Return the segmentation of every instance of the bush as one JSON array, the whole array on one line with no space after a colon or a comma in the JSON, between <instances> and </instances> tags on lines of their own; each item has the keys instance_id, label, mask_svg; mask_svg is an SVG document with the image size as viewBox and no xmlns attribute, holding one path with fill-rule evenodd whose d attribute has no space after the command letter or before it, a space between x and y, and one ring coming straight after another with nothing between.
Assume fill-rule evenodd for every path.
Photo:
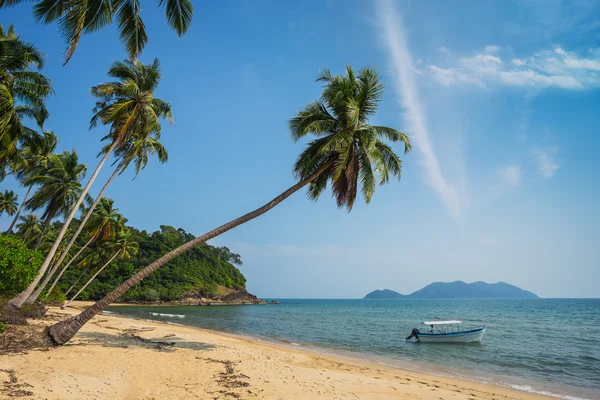
<instances>
[{"instance_id":1,"label":"bush","mask_svg":"<svg viewBox=\"0 0 600 400\"><path fill-rule=\"evenodd\" d=\"M67 300L65 295L61 291L56 288L54 288L52 292L47 296L44 299L44 303L48 304L59 305L63 305L66 301Z\"/></svg>"},{"instance_id":2,"label":"bush","mask_svg":"<svg viewBox=\"0 0 600 400\"><path fill-rule=\"evenodd\" d=\"M0 322L0 334L4 333L4 332L6 328L6 324L2 322Z\"/></svg>"},{"instance_id":3,"label":"bush","mask_svg":"<svg viewBox=\"0 0 600 400\"><path fill-rule=\"evenodd\" d=\"M19 238L12 236L0 235L0 292L3 296L10 297L24 290L34 279L43 260L43 256L37 251L28 249L25 243Z\"/></svg>"}]
</instances>

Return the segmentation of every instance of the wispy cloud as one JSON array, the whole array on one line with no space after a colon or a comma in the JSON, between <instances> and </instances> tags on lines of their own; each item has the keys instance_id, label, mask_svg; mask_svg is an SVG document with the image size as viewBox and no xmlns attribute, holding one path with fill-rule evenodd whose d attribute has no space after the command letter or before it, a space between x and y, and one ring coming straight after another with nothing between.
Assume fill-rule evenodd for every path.
<instances>
[{"instance_id":1,"label":"wispy cloud","mask_svg":"<svg viewBox=\"0 0 600 400\"><path fill-rule=\"evenodd\" d=\"M580 55L565 50L559 47L534 54L528 57L514 58L503 61L499 54L500 49L496 46L486 46L481 53L449 60L450 66L428 65L427 69L436 80L444 85L468 84L483 87L494 85L504 85L516 87L526 87L539 88L556 87L564 89L583 89L600 87L600 49L592 49L585 55Z\"/></svg>"},{"instance_id":2,"label":"wispy cloud","mask_svg":"<svg viewBox=\"0 0 600 400\"><path fill-rule=\"evenodd\" d=\"M544 149L537 149L533 151L533 155L539 172L545 179L551 179L556 173L560 169L560 164L556 161L555 156L557 149L555 148L548 148Z\"/></svg>"},{"instance_id":3,"label":"wispy cloud","mask_svg":"<svg viewBox=\"0 0 600 400\"><path fill-rule=\"evenodd\" d=\"M499 172L499 174L503 180L506 185L512 188L518 187L521 182L521 167L518 165L509 166L502 168Z\"/></svg>"},{"instance_id":4,"label":"wispy cloud","mask_svg":"<svg viewBox=\"0 0 600 400\"><path fill-rule=\"evenodd\" d=\"M406 112L406 117L415 147L422 153L422 164L425 170L428 184L432 187L441 198L453 216L459 218L461 211L461 206L456 188L447 181L443 174L437 157L434 151L427 123L426 115L422 105L415 85L414 68L411 55L407 45L405 35L402 29L402 21L394 6L390 0L378 0L377 5L378 18L381 22L383 39L388 51L396 91ZM438 49L446 54L445 48Z\"/></svg>"}]
</instances>

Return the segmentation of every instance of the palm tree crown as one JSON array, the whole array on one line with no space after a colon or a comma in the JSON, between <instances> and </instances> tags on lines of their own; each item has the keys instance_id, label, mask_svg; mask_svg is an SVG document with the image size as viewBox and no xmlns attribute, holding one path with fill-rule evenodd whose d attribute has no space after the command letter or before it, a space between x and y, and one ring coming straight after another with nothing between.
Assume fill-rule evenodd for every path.
<instances>
[{"instance_id":1,"label":"palm tree crown","mask_svg":"<svg viewBox=\"0 0 600 400\"><path fill-rule=\"evenodd\" d=\"M31 213L27 215L19 217L19 222L17 225L17 235L23 238L28 245L32 245L38 238L41 233L41 226L39 218L36 214Z\"/></svg>"},{"instance_id":2,"label":"palm tree crown","mask_svg":"<svg viewBox=\"0 0 600 400\"><path fill-rule=\"evenodd\" d=\"M118 80L100 84L92 88L91 93L100 99L97 103L94 115L90 123L90 128L94 127L100 122L111 127L109 134L102 139L109 141L100 154L104 154L114 142L118 143L116 149L117 155L123 155L130 140L134 139L136 135L149 135L153 134L160 138L161 127L160 118L172 123L172 113L170 105L166 102L153 96L160 81L161 75L159 62L156 58L151 64L145 65L138 61L132 61L114 62L107 75Z\"/></svg>"},{"instance_id":3,"label":"palm tree crown","mask_svg":"<svg viewBox=\"0 0 600 400\"><path fill-rule=\"evenodd\" d=\"M82 34L97 31L112 23L115 16L117 21L121 40L124 44L130 57L135 58L143 51L148 39L145 25L140 14L142 9L140 0L91 0L85 1L49 0L40 0L34 7L34 14L37 20L47 24L58 21L59 28L67 42L67 48L65 56L65 64L70 60L76 49ZM189 29L193 15L193 6L191 0L159 0L158 5L165 8L167 22L176 32L179 37ZM0 0L0 9L13 6L25 0Z\"/></svg>"},{"instance_id":4,"label":"palm tree crown","mask_svg":"<svg viewBox=\"0 0 600 400\"><path fill-rule=\"evenodd\" d=\"M14 215L16 213L18 206L18 196L12 190L6 190L2 193L0 193L0 217L4 213L10 216Z\"/></svg>"},{"instance_id":5,"label":"palm tree crown","mask_svg":"<svg viewBox=\"0 0 600 400\"><path fill-rule=\"evenodd\" d=\"M44 220L50 220L61 215L65 215L70 211L82 192L81 182L80 181L85 175L87 168L86 164L80 164L77 153L74 150L70 152L65 150L62 154L50 157L48 168L43 172L32 176L27 179L27 183L40 185L39 190L27 201L27 208L33 210L45 208L41 218Z\"/></svg>"},{"instance_id":6,"label":"palm tree crown","mask_svg":"<svg viewBox=\"0 0 600 400\"><path fill-rule=\"evenodd\" d=\"M309 184L308 193L310 198L316 200L330 183L338 207L346 207L349 211L353 207L360 184L365 202L370 203L378 179L379 184L387 183L391 174L399 179L401 175L401 159L385 141L404 143L405 154L412 148L409 138L401 132L389 127L370 125L368 121L376 112L383 93L383 87L375 70L368 68L361 69L357 76L349 65L344 76L333 76L327 69L320 74L317 80L326 83L320 99L309 104L290 120L291 137L296 141L310 134L317 136L300 155L294 167L294 171L299 180L304 180L326 165L329 165L320 176Z\"/></svg>"},{"instance_id":7,"label":"palm tree crown","mask_svg":"<svg viewBox=\"0 0 600 400\"><path fill-rule=\"evenodd\" d=\"M23 125L23 119L27 118L34 119L41 127L48 116L44 101L52 92L50 80L38 72L30 70L34 68L40 69L43 65L43 56L33 45L22 41L11 26L6 30L0 24L0 168L5 168L17 152L19 144L36 142L41 138L34 130Z\"/></svg>"}]
</instances>

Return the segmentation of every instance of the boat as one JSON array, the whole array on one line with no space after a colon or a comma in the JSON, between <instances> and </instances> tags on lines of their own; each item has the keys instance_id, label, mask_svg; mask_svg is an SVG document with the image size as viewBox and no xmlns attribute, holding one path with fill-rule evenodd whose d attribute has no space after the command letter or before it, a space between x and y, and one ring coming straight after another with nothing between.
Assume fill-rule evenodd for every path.
<instances>
[{"instance_id":1,"label":"boat","mask_svg":"<svg viewBox=\"0 0 600 400\"><path fill-rule=\"evenodd\" d=\"M426 321L422 323L429 327L429 331L421 331L415 327L406 339L407 341L415 338L416 342L429 343L465 343L480 342L486 330L486 324L478 328L469 330L461 330L459 325L463 322L460 321L452 320L450 321Z\"/></svg>"}]
</instances>

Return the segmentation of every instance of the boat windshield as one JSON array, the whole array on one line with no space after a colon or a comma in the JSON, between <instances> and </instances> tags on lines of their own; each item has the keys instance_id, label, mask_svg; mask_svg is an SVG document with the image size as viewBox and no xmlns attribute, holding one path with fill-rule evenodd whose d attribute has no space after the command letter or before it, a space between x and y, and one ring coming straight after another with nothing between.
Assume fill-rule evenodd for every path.
<instances>
[{"instance_id":1,"label":"boat windshield","mask_svg":"<svg viewBox=\"0 0 600 400\"><path fill-rule=\"evenodd\" d=\"M447 333L456 332L460 331L460 327L461 321L451 320L453 321L427 321L423 323L430 327L430 333Z\"/></svg>"}]
</instances>

